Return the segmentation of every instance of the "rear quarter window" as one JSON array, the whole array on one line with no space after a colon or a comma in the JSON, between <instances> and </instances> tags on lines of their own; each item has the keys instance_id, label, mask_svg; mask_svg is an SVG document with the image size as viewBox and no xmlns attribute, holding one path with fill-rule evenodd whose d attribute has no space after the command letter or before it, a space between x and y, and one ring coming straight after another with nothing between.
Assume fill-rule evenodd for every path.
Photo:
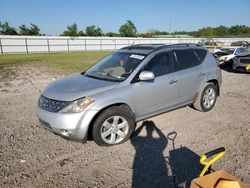
<instances>
[{"instance_id":1,"label":"rear quarter window","mask_svg":"<svg viewBox=\"0 0 250 188\"><path fill-rule=\"evenodd\" d=\"M193 50L195 49L184 49L180 50L176 50L174 51L179 65L179 70L182 70L190 68L198 65L201 64L202 61L201 60L197 53Z\"/></svg>"},{"instance_id":2,"label":"rear quarter window","mask_svg":"<svg viewBox=\"0 0 250 188\"><path fill-rule=\"evenodd\" d=\"M202 63L204 60L207 54L207 50L201 49L194 49L194 51L198 57L200 63Z\"/></svg>"}]
</instances>

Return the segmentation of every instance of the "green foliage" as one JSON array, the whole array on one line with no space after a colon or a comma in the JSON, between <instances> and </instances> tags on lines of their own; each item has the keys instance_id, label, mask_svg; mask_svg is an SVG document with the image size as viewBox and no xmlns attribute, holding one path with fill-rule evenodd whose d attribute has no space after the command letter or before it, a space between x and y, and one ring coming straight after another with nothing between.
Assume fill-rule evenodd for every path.
<instances>
[{"instance_id":1,"label":"green foliage","mask_svg":"<svg viewBox=\"0 0 250 188\"><path fill-rule=\"evenodd\" d=\"M120 27L119 31L121 36L124 37L136 37L137 35L137 30L133 22L129 20L127 20L127 22Z\"/></svg>"},{"instance_id":2,"label":"green foliage","mask_svg":"<svg viewBox=\"0 0 250 188\"><path fill-rule=\"evenodd\" d=\"M85 36L85 34L82 30L78 32L78 36Z\"/></svg>"},{"instance_id":3,"label":"green foliage","mask_svg":"<svg viewBox=\"0 0 250 188\"><path fill-rule=\"evenodd\" d=\"M3 35L18 35L17 30L13 27L9 26L9 23L8 22L2 23L0 21L0 34Z\"/></svg>"},{"instance_id":4,"label":"green foliage","mask_svg":"<svg viewBox=\"0 0 250 188\"><path fill-rule=\"evenodd\" d=\"M86 27L86 36L103 36L103 33L100 27L93 25Z\"/></svg>"},{"instance_id":5,"label":"green foliage","mask_svg":"<svg viewBox=\"0 0 250 188\"><path fill-rule=\"evenodd\" d=\"M210 27L204 27L206 28L199 29L198 32L199 32L201 36L212 37L214 36L214 30Z\"/></svg>"},{"instance_id":6,"label":"green foliage","mask_svg":"<svg viewBox=\"0 0 250 188\"><path fill-rule=\"evenodd\" d=\"M119 37L120 35L118 33L112 32L107 32L105 35L109 37Z\"/></svg>"},{"instance_id":7,"label":"green foliage","mask_svg":"<svg viewBox=\"0 0 250 188\"><path fill-rule=\"evenodd\" d=\"M156 29L153 28L149 29L146 33L142 33L138 35L141 37L148 38L151 38L155 36L156 35L169 35L169 33L165 31L160 31Z\"/></svg>"},{"instance_id":8,"label":"green foliage","mask_svg":"<svg viewBox=\"0 0 250 188\"><path fill-rule=\"evenodd\" d=\"M62 36L78 36L78 28L76 23L73 23L74 24L67 26L67 28L64 32L63 30Z\"/></svg>"},{"instance_id":9,"label":"green foliage","mask_svg":"<svg viewBox=\"0 0 250 188\"><path fill-rule=\"evenodd\" d=\"M85 34L82 30L78 31L78 27L76 23L72 23L74 24L67 26L67 29L64 31L63 32L61 35L62 36L85 36Z\"/></svg>"},{"instance_id":10,"label":"green foliage","mask_svg":"<svg viewBox=\"0 0 250 188\"><path fill-rule=\"evenodd\" d=\"M228 30L231 35L237 35L235 36L240 35L244 35L242 36L246 35L250 36L250 27L248 27L244 25L237 25L230 27Z\"/></svg>"},{"instance_id":11,"label":"green foliage","mask_svg":"<svg viewBox=\"0 0 250 188\"><path fill-rule=\"evenodd\" d=\"M243 25L234 25L236 26L226 27L221 25L219 26L214 28L208 27L203 28L198 30L199 31L187 32L186 33L191 35L195 37L250 37L250 27Z\"/></svg>"},{"instance_id":12,"label":"green foliage","mask_svg":"<svg viewBox=\"0 0 250 188\"><path fill-rule=\"evenodd\" d=\"M40 30L38 26L34 24L31 23L31 25L28 29L28 27L25 26L27 25L22 24L24 25L19 26L20 31L19 32L20 35L24 35L35 36L40 36L41 34L40 35Z\"/></svg>"},{"instance_id":13,"label":"green foliage","mask_svg":"<svg viewBox=\"0 0 250 188\"><path fill-rule=\"evenodd\" d=\"M225 36L229 34L228 29L227 27L221 25L218 27L214 28L214 32L213 32L215 36L220 37L221 37Z\"/></svg>"}]
</instances>

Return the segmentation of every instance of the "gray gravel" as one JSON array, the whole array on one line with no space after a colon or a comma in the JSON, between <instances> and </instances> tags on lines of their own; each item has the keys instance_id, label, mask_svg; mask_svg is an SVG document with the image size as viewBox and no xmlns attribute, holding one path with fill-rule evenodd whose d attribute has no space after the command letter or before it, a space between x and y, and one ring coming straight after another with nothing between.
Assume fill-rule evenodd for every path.
<instances>
[{"instance_id":1,"label":"gray gravel","mask_svg":"<svg viewBox=\"0 0 250 188\"><path fill-rule=\"evenodd\" d=\"M113 147L99 147L93 141L84 144L68 141L47 131L40 126L35 115L35 109L39 95L46 85L62 75L52 75L29 63L21 65L0 66L0 125L1 129L0 136L0 187L132 187L173 187L173 179L179 186L188 185L192 179L196 177L200 171L199 158L201 154L221 146L226 148L226 155L212 166L214 170L224 169L244 182L250 184L250 138L250 74L240 74L223 71L223 85L221 89L221 94L214 109L206 113L199 112L187 107L159 116L138 124L138 129L129 142ZM176 132L174 143L167 134Z\"/></svg>"}]
</instances>

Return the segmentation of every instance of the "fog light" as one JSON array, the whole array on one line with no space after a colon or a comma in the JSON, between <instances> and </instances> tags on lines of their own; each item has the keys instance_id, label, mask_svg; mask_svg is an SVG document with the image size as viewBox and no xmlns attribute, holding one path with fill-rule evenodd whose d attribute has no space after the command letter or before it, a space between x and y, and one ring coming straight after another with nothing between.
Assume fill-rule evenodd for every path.
<instances>
[{"instance_id":1,"label":"fog light","mask_svg":"<svg viewBox=\"0 0 250 188\"><path fill-rule=\"evenodd\" d=\"M71 131L65 129L61 129L60 131L62 135L66 136L67 137L71 136Z\"/></svg>"}]
</instances>

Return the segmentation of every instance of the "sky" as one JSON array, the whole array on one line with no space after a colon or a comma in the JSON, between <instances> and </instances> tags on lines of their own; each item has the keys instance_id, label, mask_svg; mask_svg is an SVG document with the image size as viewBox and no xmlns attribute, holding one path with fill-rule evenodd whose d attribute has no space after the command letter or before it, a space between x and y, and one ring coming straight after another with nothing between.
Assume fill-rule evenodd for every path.
<instances>
[{"instance_id":1,"label":"sky","mask_svg":"<svg viewBox=\"0 0 250 188\"><path fill-rule=\"evenodd\" d=\"M28 25L31 23L38 25L42 33L49 35L59 35L65 30L67 26L73 23L77 24L79 30L85 30L86 26L93 25L101 27L104 32L118 32L121 25L130 20L135 24L139 33L146 32L150 29L157 29L163 31L192 31L204 27L215 27L221 25L230 26L238 24L250 26L250 0L163 0L0 0L0 22L9 22L10 25L17 28L23 24Z\"/></svg>"}]
</instances>

